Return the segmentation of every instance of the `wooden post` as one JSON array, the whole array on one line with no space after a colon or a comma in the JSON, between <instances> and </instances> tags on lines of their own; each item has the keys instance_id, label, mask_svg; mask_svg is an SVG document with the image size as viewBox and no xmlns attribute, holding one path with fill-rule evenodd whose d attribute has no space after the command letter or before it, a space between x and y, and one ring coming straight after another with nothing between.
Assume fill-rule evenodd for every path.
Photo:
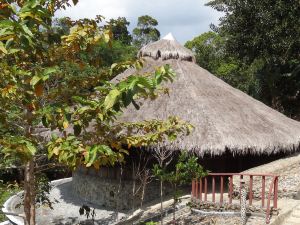
<instances>
[{"instance_id":1,"label":"wooden post","mask_svg":"<svg viewBox=\"0 0 300 225\"><path fill-rule=\"evenodd\" d=\"M204 183L205 188L204 186L205 192L205 201L207 201L207 177L205 177L204 179L205 185Z\"/></svg>"},{"instance_id":2,"label":"wooden post","mask_svg":"<svg viewBox=\"0 0 300 225\"><path fill-rule=\"evenodd\" d=\"M198 179L196 179L195 182L195 198L198 199Z\"/></svg>"},{"instance_id":3,"label":"wooden post","mask_svg":"<svg viewBox=\"0 0 300 225\"><path fill-rule=\"evenodd\" d=\"M230 178L229 191L229 204L233 203L232 202L233 188L233 177L231 174Z\"/></svg>"},{"instance_id":4,"label":"wooden post","mask_svg":"<svg viewBox=\"0 0 300 225\"><path fill-rule=\"evenodd\" d=\"M223 188L223 184L224 180L223 182L223 176L221 176L220 181L220 203L223 204L223 192L224 192Z\"/></svg>"},{"instance_id":5,"label":"wooden post","mask_svg":"<svg viewBox=\"0 0 300 225\"><path fill-rule=\"evenodd\" d=\"M252 191L253 187L253 177L254 176L250 175L250 179L249 190L249 205L251 206L252 205L253 195L253 189Z\"/></svg>"},{"instance_id":6,"label":"wooden post","mask_svg":"<svg viewBox=\"0 0 300 225\"><path fill-rule=\"evenodd\" d=\"M212 201L215 202L215 176L212 176Z\"/></svg>"},{"instance_id":7,"label":"wooden post","mask_svg":"<svg viewBox=\"0 0 300 225\"><path fill-rule=\"evenodd\" d=\"M278 193L278 177L275 178L274 189L273 204L273 208L276 209L277 209L277 205Z\"/></svg>"},{"instance_id":8,"label":"wooden post","mask_svg":"<svg viewBox=\"0 0 300 225\"><path fill-rule=\"evenodd\" d=\"M265 176L262 176L262 209L264 207L265 203Z\"/></svg>"},{"instance_id":9,"label":"wooden post","mask_svg":"<svg viewBox=\"0 0 300 225\"><path fill-rule=\"evenodd\" d=\"M192 198L196 197L195 196L195 180L192 180Z\"/></svg>"},{"instance_id":10,"label":"wooden post","mask_svg":"<svg viewBox=\"0 0 300 225\"><path fill-rule=\"evenodd\" d=\"M202 188L202 178L200 178L200 185L199 183L200 187L200 203L202 200L202 191L203 193Z\"/></svg>"}]
</instances>

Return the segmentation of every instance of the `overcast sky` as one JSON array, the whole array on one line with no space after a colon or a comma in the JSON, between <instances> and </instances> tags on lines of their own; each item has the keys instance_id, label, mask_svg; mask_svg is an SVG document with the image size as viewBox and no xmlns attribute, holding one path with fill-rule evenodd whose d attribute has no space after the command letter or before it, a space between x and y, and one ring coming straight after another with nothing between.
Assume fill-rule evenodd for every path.
<instances>
[{"instance_id":1,"label":"overcast sky","mask_svg":"<svg viewBox=\"0 0 300 225\"><path fill-rule=\"evenodd\" d=\"M217 24L221 14L210 8L204 5L207 0L79 0L78 4L65 10L59 12L55 15L58 17L68 16L74 19L83 18L93 18L97 15L103 15L107 19L120 17L126 17L130 22L129 30L131 33L137 22L137 18L142 15L149 15L157 19L159 23L158 29L160 30L162 37L170 32L174 35L177 40L184 44L188 40L190 40L194 37L206 31L210 30L209 25L212 23Z\"/></svg>"}]
</instances>

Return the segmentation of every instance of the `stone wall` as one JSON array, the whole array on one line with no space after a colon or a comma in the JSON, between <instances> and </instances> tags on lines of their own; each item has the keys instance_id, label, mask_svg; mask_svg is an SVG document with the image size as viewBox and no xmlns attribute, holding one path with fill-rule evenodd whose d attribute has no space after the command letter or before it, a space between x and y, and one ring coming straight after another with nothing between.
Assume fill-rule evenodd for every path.
<instances>
[{"instance_id":1,"label":"stone wall","mask_svg":"<svg viewBox=\"0 0 300 225\"><path fill-rule=\"evenodd\" d=\"M103 207L124 210L133 209L133 200L135 207L139 207L140 201L141 192L133 198L132 196L133 182L131 179L126 178L122 179L120 191L118 195L118 190L120 183L120 179L117 179L113 176L109 178L95 172L81 170L74 171L72 184L73 192L80 197L85 200L92 203ZM158 182L151 182L146 188L144 198L144 202L148 202L159 198L160 189Z\"/></svg>"}]
</instances>

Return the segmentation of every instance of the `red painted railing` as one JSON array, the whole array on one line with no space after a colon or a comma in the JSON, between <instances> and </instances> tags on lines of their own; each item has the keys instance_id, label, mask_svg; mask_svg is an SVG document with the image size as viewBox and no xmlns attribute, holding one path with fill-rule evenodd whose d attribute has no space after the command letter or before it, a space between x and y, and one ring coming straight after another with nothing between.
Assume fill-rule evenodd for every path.
<instances>
[{"instance_id":1,"label":"red painted railing","mask_svg":"<svg viewBox=\"0 0 300 225\"><path fill-rule=\"evenodd\" d=\"M212 195L211 201L214 203L218 203L222 205L224 202L224 190L227 186L224 185L224 178L229 178L228 191L228 203L232 205L234 192L233 187L233 183L234 177L238 177L240 185L239 192L241 191L241 181L244 180L244 177L249 177L249 183L245 185L249 186L248 198L250 207L253 203L253 183L254 177L261 177L261 197L260 195L261 203L261 208L265 209L266 213L266 223L269 224L270 222L270 217L271 207L274 209L277 209L278 192L278 177L280 176L269 174L258 174L236 173L211 173L205 177L199 180L193 180L192 185L192 200L196 199L201 202L207 202L207 195L210 194ZM266 178L272 178L270 185L269 190L267 197L267 204L265 208L266 186ZM219 190L220 198L218 202L216 199L216 180L220 182ZM211 190L208 194L208 180L212 181L211 182ZM273 205L271 206L271 198L273 201Z\"/></svg>"}]
</instances>

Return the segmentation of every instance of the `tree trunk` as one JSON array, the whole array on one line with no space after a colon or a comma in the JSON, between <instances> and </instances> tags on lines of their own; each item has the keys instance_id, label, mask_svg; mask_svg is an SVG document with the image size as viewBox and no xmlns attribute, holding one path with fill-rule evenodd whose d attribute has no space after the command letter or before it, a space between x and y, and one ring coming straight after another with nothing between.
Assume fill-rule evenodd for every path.
<instances>
[{"instance_id":1,"label":"tree trunk","mask_svg":"<svg viewBox=\"0 0 300 225\"><path fill-rule=\"evenodd\" d=\"M123 168L122 164L121 163L120 170L120 172L119 181L117 193L115 196L116 196L116 204L115 202L116 206L115 213L116 219L115 217L115 222L119 220L119 215L120 201L121 197L120 196L122 185Z\"/></svg>"},{"instance_id":2,"label":"tree trunk","mask_svg":"<svg viewBox=\"0 0 300 225\"><path fill-rule=\"evenodd\" d=\"M145 178L143 179L142 188L141 199L140 206L142 209L144 199L146 186L147 182L147 180L146 176L147 176L145 173Z\"/></svg>"},{"instance_id":3,"label":"tree trunk","mask_svg":"<svg viewBox=\"0 0 300 225\"><path fill-rule=\"evenodd\" d=\"M160 207L161 215L161 225L163 225L163 182L161 178L160 183L160 194L161 208Z\"/></svg>"},{"instance_id":4,"label":"tree trunk","mask_svg":"<svg viewBox=\"0 0 300 225\"><path fill-rule=\"evenodd\" d=\"M177 186L175 183L175 186L174 191L175 189L174 195L173 210L173 224L176 224L175 220L176 218L175 219L176 213L176 209L177 195Z\"/></svg>"},{"instance_id":5,"label":"tree trunk","mask_svg":"<svg viewBox=\"0 0 300 225\"><path fill-rule=\"evenodd\" d=\"M25 215L24 224L27 225L35 225L35 185L34 166L34 162L32 158L31 160L27 162L25 166L24 189L24 211Z\"/></svg>"},{"instance_id":6,"label":"tree trunk","mask_svg":"<svg viewBox=\"0 0 300 225\"><path fill-rule=\"evenodd\" d=\"M134 211L135 207L135 198L136 192L135 194L136 190L136 177L134 169L131 171L133 171L132 176L133 180L132 195L132 211Z\"/></svg>"}]
</instances>

